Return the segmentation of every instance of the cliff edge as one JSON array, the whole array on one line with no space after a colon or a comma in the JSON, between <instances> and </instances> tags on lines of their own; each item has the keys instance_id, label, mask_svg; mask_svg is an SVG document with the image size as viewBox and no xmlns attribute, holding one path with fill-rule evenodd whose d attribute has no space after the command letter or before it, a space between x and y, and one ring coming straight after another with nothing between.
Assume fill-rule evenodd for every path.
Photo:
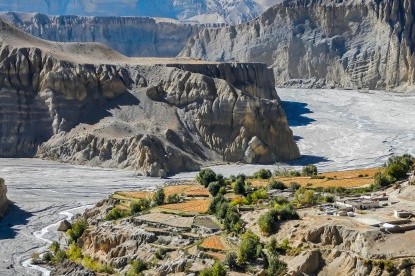
<instances>
[{"instance_id":1,"label":"cliff edge","mask_svg":"<svg viewBox=\"0 0 415 276\"><path fill-rule=\"evenodd\" d=\"M393 0L367 0L363 1L351 0L340 1L322 0L287 0L272 7L256 19L247 23L218 29L204 29L191 39L180 55L219 61L261 62L273 67L277 86L345 88L409 91L415 90L415 38L414 31L415 6L412 0L397 1Z\"/></svg>"},{"instance_id":2,"label":"cliff edge","mask_svg":"<svg viewBox=\"0 0 415 276\"><path fill-rule=\"evenodd\" d=\"M198 169L201 165L222 162L268 163L299 158L299 152L287 123L286 117L276 92L272 71L262 64L221 63L207 62L189 59L128 58L99 43L53 43L30 36L1 21L0 46L0 110L1 115L0 156L33 156L78 164L133 169L150 176L163 176L181 171Z\"/></svg>"}]
</instances>

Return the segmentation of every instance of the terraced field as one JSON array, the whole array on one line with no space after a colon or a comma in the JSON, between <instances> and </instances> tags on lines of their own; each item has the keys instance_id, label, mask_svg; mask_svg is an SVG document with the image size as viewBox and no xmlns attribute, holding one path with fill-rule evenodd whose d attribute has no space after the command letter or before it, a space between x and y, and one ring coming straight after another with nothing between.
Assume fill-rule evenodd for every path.
<instances>
[{"instance_id":1,"label":"terraced field","mask_svg":"<svg viewBox=\"0 0 415 276\"><path fill-rule=\"evenodd\" d=\"M209 197L209 193L207 189L201 185L194 183L195 184L177 185L168 186L164 187L164 191L166 196L168 196L172 194L176 194L183 195L190 197Z\"/></svg>"},{"instance_id":2,"label":"terraced field","mask_svg":"<svg viewBox=\"0 0 415 276\"><path fill-rule=\"evenodd\" d=\"M303 186L320 187L326 188L331 187L341 187L350 188L359 187L372 184L374 181L374 176L377 172L381 171L381 168L369 168L367 169L362 169L342 171L336 171L319 174L317 178L305 177L275 177L275 180L282 181L284 184L289 185L293 182L295 182ZM254 186L259 187L268 186L268 180L262 180L252 179L254 180L249 180Z\"/></svg>"},{"instance_id":3,"label":"terraced field","mask_svg":"<svg viewBox=\"0 0 415 276\"><path fill-rule=\"evenodd\" d=\"M196 199L180 203L163 205L157 208L158 210L176 213L195 213L200 214L207 213L211 200L209 199Z\"/></svg>"},{"instance_id":4,"label":"terraced field","mask_svg":"<svg viewBox=\"0 0 415 276\"><path fill-rule=\"evenodd\" d=\"M213 250L220 251L224 251L228 249L229 249L229 247L226 243L221 236L217 235L213 236L211 236L205 239L200 246L203 248Z\"/></svg>"}]
</instances>

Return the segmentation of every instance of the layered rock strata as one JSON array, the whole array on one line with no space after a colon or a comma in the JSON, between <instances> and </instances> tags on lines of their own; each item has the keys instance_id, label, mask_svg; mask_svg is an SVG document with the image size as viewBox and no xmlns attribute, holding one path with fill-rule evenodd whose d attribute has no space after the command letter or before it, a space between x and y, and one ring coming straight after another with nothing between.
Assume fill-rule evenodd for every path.
<instances>
[{"instance_id":1,"label":"layered rock strata","mask_svg":"<svg viewBox=\"0 0 415 276\"><path fill-rule=\"evenodd\" d=\"M298 158L299 153L275 89L272 72L261 64L209 63L188 59L134 59L128 58L100 44L66 43L52 43L38 39L19 31L1 21L0 72L0 114L1 118L0 155L4 157L17 156L32 156L80 164L133 169L152 176L163 176L181 171L198 169L200 165L218 161L267 163Z\"/></svg>"},{"instance_id":2,"label":"layered rock strata","mask_svg":"<svg viewBox=\"0 0 415 276\"><path fill-rule=\"evenodd\" d=\"M7 209L9 203L6 195L7 193L7 187L6 187L4 179L0 178L0 218L4 215Z\"/></svg>"},{"instance_id":3,"label":"layered rock strata","mask_svg":"<svg viewBox=\"0 0 415 276\"><path fill-rule=\"evenodd\" d=\"M286 0L268 10L258 18L245 24L217 29L204 29L191 39L180 55L219 61L261 62L273 67L277 85L281 86L358 88L405 91L414 90L415 74L415 38L414 33L415 3L410 0L397 1L393 0L368 0L364 1L350 0L341 1L321 0Z\"/></svg>"},{"instance_id":4,"label":"layered rock strata","mask_svg":"<svg viewBox=\"0 0 415 276\"><path fill-rule=\"evenodd\" d=\"M187 24L171 19L164 19L144 17L89 17L67 16L50 16L42 14L29 14L9 12L0 14L0 18L26 32L43 39L61 42L100 42L128 56L147 57L176 57L186 44L188 39L202 29L204 25Z\"/></svg>"}]
</instances>

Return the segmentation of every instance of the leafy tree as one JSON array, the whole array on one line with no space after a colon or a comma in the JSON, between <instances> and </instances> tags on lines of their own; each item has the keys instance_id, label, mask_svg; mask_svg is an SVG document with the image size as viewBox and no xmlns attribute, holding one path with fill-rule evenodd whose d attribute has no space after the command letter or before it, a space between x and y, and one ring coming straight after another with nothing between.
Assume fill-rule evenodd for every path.
<instances>
[{"instance_id":1,"label":"leafy tree","mask_svg":"<svg viewBox=\"0 0 415 276\"><path fill-rule=\"evenodd\" d=\"M219 194L214 197L209 206L209 212L212 214L216 214L217 211L222 203L226 201L222 194Z\"/></svg>"},{"instance_id":2,"label":"leafy tree","mask_svg":"<svg viewBox=\"0 0 415 276\"><path fill-rule=\"evenodd\" d=\"M298 214L294 208L291 204L282 204L284 205L279 205L275 206L275 209L278 215L279 219L279 220L283 221L288 220L295 220L300 218Z\"/></svg>"},{"instance_id":3,"label":"leafy tree","mask_svg":"<svg viewBox=\"0 0 415 276\"><path fill-rule=\"evenodd\" d=\"M197 181L202 185L207 188L209 184L217 180L217 177L214 171L210 169L202 169L197 176Z\"/></svg>"},{"instance_id":4,"label":"leafy tree","mask_svg":"<svg viewBox=\"0 0 415 276\"><path fill-rule=\"evenodd\" d=\"M271 179L269 182L268 187L268 189L274 190L275 189L282 190L287 189L287 186L281 181L276 181L275 179Z\"/></svg>"},{"instance_id":5,"label":"leafy tree","mask_svg":"<svg viewBox=\"0 0 415 276\"><path fill-rule=\"evenodd\" d=\"M270 170L262 169L258 170L260 171L255 172L253 176L255 177L253 178L262 179L269 179L272 177L272 173Z\"/></svg>"},{"instance_id":6,"label":"leafy tree","mask_svg":"<svg viewBox=\"0 0 415 276\"><path fill-rule=\"evenodd\" d=\"M238 257L238 261L241 265L247 262L253 263L259 256L260 254L260 250L261 245L259 237L255 235L255 234L248 230L247 232L242 235L241 243L239 248Z\"/></svg>"},{"instance_id":7,"label":"leafy tree","mask_svg":"<svg viewBox=\"0 0 415 276\"><path fill-rule=\"evenodd\" d=\"M246 193L244 180L241 179L243 178L237 178L237 179L234 185L234 193L240 195L245 195L245 193Z\"/></svg>"},{"instance_id":8,"label":"leafy tree","mask_svg":"<svg viewBox=\"0 0 415 276\"><path fill-rule=\"evenodd\" d=\"M215 182L211 182L208 186L208 189L212 196L216 196L218 194L221 187L220 183L217 181L213 181Z\"/></svg>"},{"instance_id":9,"label":"leafy tree","mask_svg":"<svg viewBox=\"0 0 415 276\"><path fill-rule=\"evenodd\" d=\"M233 251L231 251L226 254L226 258L225 261L227 265L228 265L231 270L234 270L238 268L237 261L237 254Z\"/></svg>"},{"instance_id":10,"label":"leafy tree","mask_svg":"<svg viewBox=\"0 0 415 276\"><path fill-rule=\"evenodd\" d=\"M300 189L296 191L295 196L297 202L303 206L311 206L316 204L317 202L317 197L312 190L305 189L305 187L301 187Z\"/></svg>"},{"instance_id":11,"label":"leafy tree","mask_svg":"<svg viewBox=\"0 0 415 276\"><path fill-rule=\"evenodd\" d=\"M81 237L83 233L86 229L88 226L88 224L86 220L84 219L78 219L72 224L72 228L70 229L66 232L69 237L69 239L70 243L74 242L76 243L79 237Z\"/></svg>"},{"instance_id":12,"label":"leafy tree","mask_svg":"<svg viewBox=\"0 0 415 276\"><path fill-rule=\"evenodd\" d=\"M140 199L136 201L135 201L130 204L130 210L131 214L136 214L146 210L150 208L151 203L150 200L146 199Z\"/></svg>"},{"instance_id":13,"label":"leafy tree","mask_svg":"<svg viewBox=\"0 0 415 276\"><path fill-rule=\"evenodd\" d=\"M309 164L311 165L308 165L304 167L303 167L302 171L302 175L307 176L314 176L318 174L317 166Z\"/></svg>"},{"instance_id":14,"label":"leafy tree","mask_svg":"<svg viewBox=\"0 0 415 276\"><path fill-rule=\"evenodd\" d=\"M384 174L380 172L377 172L374 177L374 185L378 187L384 187L388 185L394 181L394 180L389 177L388 177Z\"/></svg>"},{"instance_id":15,"label":"leafy tree","mask_svg":"<svg viewBox=\"0 0 415 276\"><path fill-rule=\"evenodd\" d=\"M273 255L278 253L278 245L275 237L271 237L271 238L266 245L266 249L267 249L270 255Z\"/></svg>"},{"instance_id":16,"label":"leafy tree","mask_svg":"<svg viewBox=\"0 0 415 276\"><path fill-rule=\"evenodd\" d=\"M396 156L389 158L385 165L386 167L385 171L385 175L389 176L394 179L399 180L405 179L407 178L407 174L415 164L415 158L408 154L405 154L401 156Z\"/></svg>"},{"instance_id":17,"label":"leafy tree","mask_svg":"<svg viewBox=\"0 0 415 276\"><path fill-rule=\"evenodd\" d=\"M161 188L159 189L158 189L155 193L153 197L153 201L154 201L156 205L160 205L164 204L165 196L164 190Z\"/></svg>"},{"instance_id":18,"label":"leafy tree","mask_svg":"<svg viewBox=\"0 0 415 276\"><path fill-rule=\"evenodd\" d=\"M276 210L272 209L260 216L258 223L261 230L264 234L268 235L272 234L276 232L278 228L278 214Z\"/></svg>"}]
</instances>

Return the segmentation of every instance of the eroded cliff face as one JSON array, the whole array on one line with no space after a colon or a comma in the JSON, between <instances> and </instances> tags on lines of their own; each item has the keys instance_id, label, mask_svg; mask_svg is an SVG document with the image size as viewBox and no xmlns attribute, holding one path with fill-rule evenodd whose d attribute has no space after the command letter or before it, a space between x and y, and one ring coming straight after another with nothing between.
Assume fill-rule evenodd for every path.
<instances>
[{"instance_id":1,"label":"eroded cliff face","mask_svg":"<svg viewBox=\"0 0 415 276\"><path fill-rule=\"evenodd\" d=\"M148 57L176 57L186 44L188 39L204 27L200 25L180 23L179 21L164 19L157 19L146 17L89 17L67 16L50 16L42 14L26 14L10 12L8 13L0 14L0 18L26 32L43 39L62 42L101 42L127 56Z\"/></svg>"},{"instance_id":2,"label":"eroded cliff face","mask_svg":"<svg viewBox=\"0 0 415 276\"><path fill-rule=\"evenodd\" d=\"M7 187L6 187L4 179L0 178L0 218L4 215L7 209L9 203L6 195L7 193Z\"/></svg>"},{"instance_id":3,"label":"eroded cliff face","mask_svg":"<svg viewBox=\"0 0 415 276\"><path fill-rule=\"evenodd\" d=\"M277 85L282 86L363 88L394 90L414 90L415 74L415 59L414 55L415 39L414 31L415 3L410 0L397 1L393 0L368 0L364 1L350 0L340 1L318 0L288 0L271 8L258 18L248 23L219 29L204 29L191 39L180 55L220 61L261 62L273 67Z\"/></svg>"},{"instance_id":4,"label":"eroded cliff face","mask_svg":"<svg viewBox=\"0 0 415 276\"><path fill-rule=\"evenodd\" d=\"M203 164L220 161L259 163L290 160L300 156L275 89L271 70L260 64L235 64L205 63L193 60L163 59L129 59L99 44L73 44L51 43L26 35L1 21L0 74L1 117L0 155L4 157L17 156L34 156L73 163L132 169L153 176L161 176L186 170L196 170Z\"/></svg>"}]
</instances>

